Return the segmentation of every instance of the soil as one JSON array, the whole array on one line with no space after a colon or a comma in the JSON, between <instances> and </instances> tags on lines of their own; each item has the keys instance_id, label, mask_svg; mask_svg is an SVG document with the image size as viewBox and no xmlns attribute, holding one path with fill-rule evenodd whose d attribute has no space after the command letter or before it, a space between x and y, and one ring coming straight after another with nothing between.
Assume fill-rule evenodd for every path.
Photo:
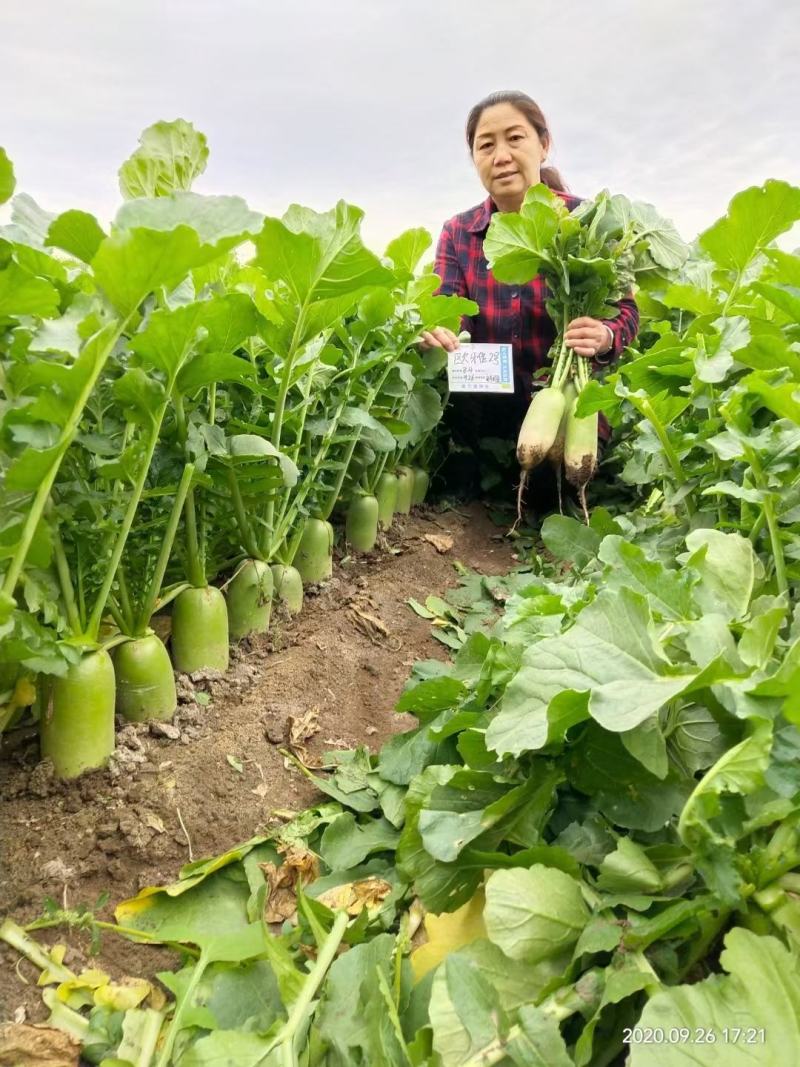
<instances>
[{"instance_id":1,"label":"soil","mask_svg":"<svg viewBox=\"0 0 800 1067\"><path fill-rule=\"evenodd\" d=\"M0 914L23 924L41 916L46 897L71 906L92 905L106 892L112 901L97 914L112 920L112 905L148 886L173 881L186 861L220 853L265 829L276 811L300 811L318 798L317 790L283 755L291 730L304 747L312 763L327 749L365 744L374 752L394 732L408 728L415 720L392 711L415 660L447 657L447 649L431 636L430 625L407 606L409 596L421 600L459 583L454 561L485 574L505 574L513 564L512 548L476 502L459 511L424 508L394 524L380 552L341 558L330 581L309 591L303 611L296 619L275 619L269 636L244 641L233 651L230 671L223 677L213 672L178 677L180 706L172 724L120 724L112 767L68 783L55 782L48 764L39 761L36 737L17 737L0 765ZM99 961L89 961L89 938L78 930L38 931L40 941L68 943L67 966L99 965L114 977L175 967L175 955L106 935ZM4 945L0 945L0 1019L39 1021L46 1015L36 983L37 970Z\"/></svg>"}]
</instances>

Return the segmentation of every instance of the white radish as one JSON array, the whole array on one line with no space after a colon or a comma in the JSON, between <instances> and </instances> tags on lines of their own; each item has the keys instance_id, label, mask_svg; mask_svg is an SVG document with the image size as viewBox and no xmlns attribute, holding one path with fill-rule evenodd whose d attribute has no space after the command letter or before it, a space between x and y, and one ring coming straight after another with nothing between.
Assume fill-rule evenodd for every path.
<instances>
[{"instance_id":1,"label":"white radish","mask_svg":"<svg viewBox=\"0 0 800 1067\"><path fill-rule=\"evenodd\" d=\"M535 393L529 406L519 433L517 445L517 458L522 471L517 499L517 523L522 520L522 501L527 479L528 472L540 464L548 454L557 437L565 406L565 398L562 390L546 386Z\"/></svg>"},{"instance_id":2,"label":"white radish","mask_svg":"<svg viewBox=\"0 0 800 1067\"><path fill-rule=\"evenodd\" d=\"M598 412L585 417L577 417L575 413L576 397L567 412L567 419L564 449L564 463L567 480L577 489L586 524L590 524L585 494L586 487L594 475L597 465Z\"/></svg>"}]
</instances>

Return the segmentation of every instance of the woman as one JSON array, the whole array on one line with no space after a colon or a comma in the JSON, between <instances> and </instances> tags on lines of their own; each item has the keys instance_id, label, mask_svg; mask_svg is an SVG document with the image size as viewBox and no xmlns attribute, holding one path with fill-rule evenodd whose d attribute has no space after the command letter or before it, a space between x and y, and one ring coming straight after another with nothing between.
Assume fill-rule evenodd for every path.
<instances>
[{"instance_id":1,"label":"woman","mask_svg":"<svg viewBox=\"0 0 800 1067\"><path fill-rule=\"evenodd\" d=\"M557 331L545 308L547 289L541 276L521 287L497 282L488 270L482 247L493 211L518 212L529 188L543 181L572 209L581 201L567 192L558 171L544 165L552 144L546 121L538 105L525 93L508 91L491 94L471 109L466 126L467 141L477 173L489 196L483 203L450 219L444 226L437 248L435 271L441 279L440 293L467 296L479 304L479 315L463 320L462 327L470 332L473 342L512 343L515 385L514 396L454 394L448 416L455 443L474 452L481 437L503 437L515 440L532 393L534 374L545 365ZM570 322L564 339L574 352L600 366L611 362L635 337L638 327L638 311L632 297L619 301L619 316L608 320L580 317ZM423 333L422 347L454 350L458 345L457 335L442 326ZM609 438L609 425L601 418L601 445ZM542 486L538 486L535 496L542 504Z\"/></svg>"}]
</instances>

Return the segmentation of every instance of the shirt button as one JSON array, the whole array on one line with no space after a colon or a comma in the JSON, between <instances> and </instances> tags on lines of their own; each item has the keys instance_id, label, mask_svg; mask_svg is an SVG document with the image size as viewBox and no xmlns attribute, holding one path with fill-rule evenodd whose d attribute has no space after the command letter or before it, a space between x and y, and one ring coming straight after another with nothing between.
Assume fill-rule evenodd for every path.
<instances>
[{"instance_id":1,"label":"shirt button","mask_svg":"<svg viewBox=\"0 0 800 1067\"><path fill-rule=\"evenodd\" d=\"M511 294L512 298L517 299L519 296L519 292L517 289L513 289Z\"/></svg>"}]
</instances>

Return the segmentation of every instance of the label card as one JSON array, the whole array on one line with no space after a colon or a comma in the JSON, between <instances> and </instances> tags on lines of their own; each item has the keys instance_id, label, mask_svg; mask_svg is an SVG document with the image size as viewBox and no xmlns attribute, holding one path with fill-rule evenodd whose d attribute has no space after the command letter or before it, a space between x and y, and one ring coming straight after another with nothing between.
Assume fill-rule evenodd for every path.
<instances>
[{"instance_id":1,"label":"label card","mask_svg":"<svg viewBox=\"0 0 800 1067\"><path fill-rule=\"evenodd\" d=\"M448 353L448 379L450 391L456 393L514 393L514 385L512 350L512 344L465 343L453 352Z\"/></svg>"}]
</instances>

